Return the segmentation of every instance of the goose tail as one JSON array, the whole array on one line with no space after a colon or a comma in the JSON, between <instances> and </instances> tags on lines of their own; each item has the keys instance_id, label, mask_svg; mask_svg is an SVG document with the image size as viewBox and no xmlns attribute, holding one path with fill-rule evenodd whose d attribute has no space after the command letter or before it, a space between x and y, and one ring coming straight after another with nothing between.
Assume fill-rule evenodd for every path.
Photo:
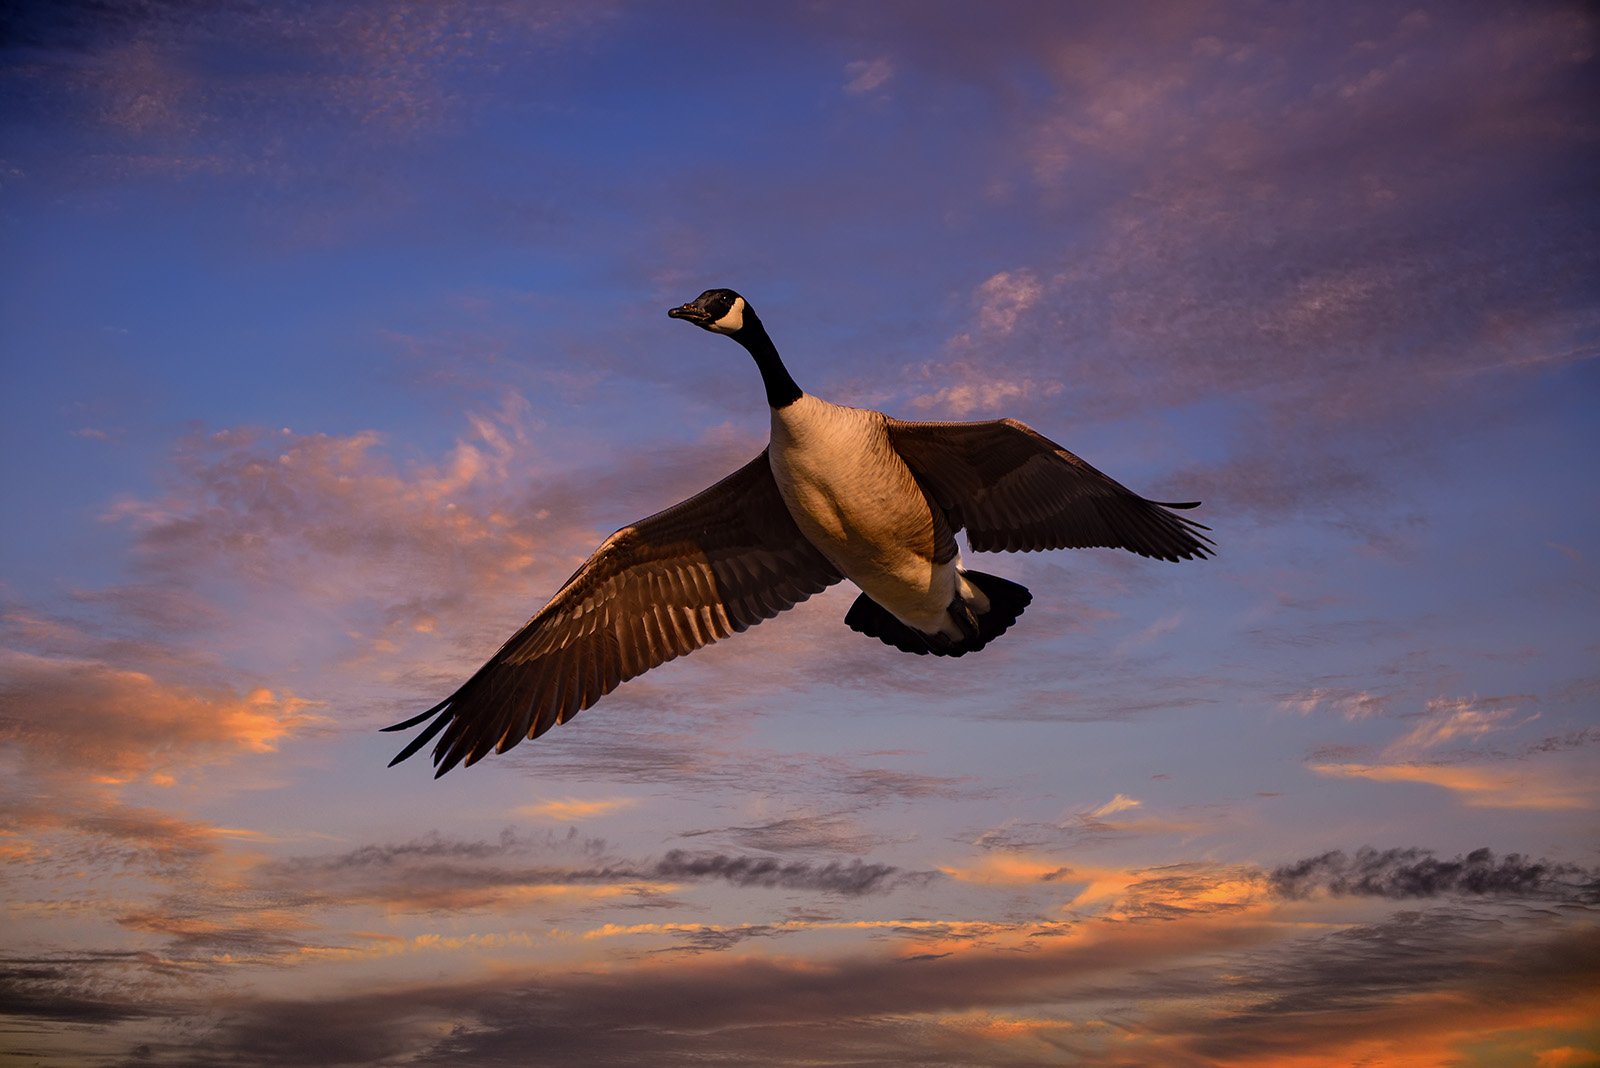
<instances>
[{"instance_id":1,"label":"goose tail","mask_svg":"<svg viewBox=\"0 0 1600 1068\"><path fill-rule=\"evenodd\" d=\"M963 570L962 574L968 582L982 592L989 602L988 610L980 615L958 598L950 607L950 614L963 634L955 639L939 633L927 634L905 623L864 593L858 597L845 617L845 623L853 629L903 651L919 655L960 656L980 649L1010 628L1031 601L1032 595L1026 587L1006 579L980 572Z\"/></svg>"},{"instance_id":2,"label":"goose tail","mask_svg":"<svg viewBox=\"0 0 1600 1068\"><path fill-rule=\"evenodd\" d=\"M977 571L963 570L962 574L968 583L983 593L989 602L988 610L982 614L972 616L976 633L967 635L960 644L962 651L981 649L990 641L1004 633L1018 619L1032 599L1031 593L1025 586L1007 579Z\"/></svg>"}]
</instances>

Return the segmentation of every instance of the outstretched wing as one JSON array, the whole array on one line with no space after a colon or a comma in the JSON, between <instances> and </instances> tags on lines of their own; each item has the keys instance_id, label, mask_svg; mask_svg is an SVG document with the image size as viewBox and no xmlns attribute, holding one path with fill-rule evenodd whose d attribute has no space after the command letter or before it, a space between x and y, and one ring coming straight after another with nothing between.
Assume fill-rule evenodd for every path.
<instances>
[{"instance_id":1,"label":"outstretched wing","mask_svg":"<svg viewBox=\"0 0 1600 1068\"><path fill-rule=\"evenodd\" d=\"M384 729L400 730L433 720L390 764L405 760L442 731L432 756L439 776L463 761L469 766L492 751L502 752L567 720L631 677L773 616L843 578L800 532L782 501L765 450L750 463L698 495L616 532L568 579L555 596L455 693L420 715Z\"/></svg>"},{"instance_id":2,"label":"outstretched wing","mask_svg":"<svg viewBox=\"0 0 1600 1068\"><path fill-rule=\"evenodd\" d=\"M1139 496L1021 422L1011 419L969 423L889 421L886 425L895 447L930 497L942 509L953 530L966 529L969 544L974 551L1028 551L1065 548L1114 547L1169 561L1212 556L1211 540L1202 533L1210 528L1170 511L1199 503L1154 502Z\"/></svg>"}]
</instances>

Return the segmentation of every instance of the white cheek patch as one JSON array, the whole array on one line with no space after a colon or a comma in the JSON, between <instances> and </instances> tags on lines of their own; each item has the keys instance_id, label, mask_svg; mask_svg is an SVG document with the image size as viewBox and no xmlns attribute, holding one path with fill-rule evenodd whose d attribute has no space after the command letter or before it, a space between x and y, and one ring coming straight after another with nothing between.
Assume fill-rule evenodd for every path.
<instances>
[{"instance_id":1,"label":"white cheek patch","mask_svg":"<svg viewBox=\"0 0 1600 1068\"><path fill-rule=\"evenodd\" d=\"M737 297L727 313L719 319L709 325L707 329L717 333L732 334L737 332L743 328L743 314L746 304L744 298Z\"/></svg>"}]
</instances>

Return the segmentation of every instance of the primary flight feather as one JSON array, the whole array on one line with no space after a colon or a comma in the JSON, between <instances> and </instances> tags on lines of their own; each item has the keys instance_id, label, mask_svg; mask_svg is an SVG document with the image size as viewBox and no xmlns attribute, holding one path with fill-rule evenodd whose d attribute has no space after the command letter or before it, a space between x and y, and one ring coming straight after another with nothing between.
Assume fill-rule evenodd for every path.
<instances>
[{"instance_id":1,"label":"primary flight feather","mask_svg":"<svg viewBox=\"0 0 1600 1068\"><path fill-rule=\"evenodd\" d=\"M1212 555L1206 527L1174 512L1196 504L1147 501L1016 419L964 423L899 421L876 411L834 405L803 392L790 376L753 307L732 289L712 289L667 314L738 341L757 362L771 411L771 443L758 457L705 491L612 534L540 610L453 694L424 712L384 730L404 730L432 720L390 763L397 764L437 737L432 756L437 775L538 736L642 672L769 618L846 577L863 590L845 617L850 627L907 652L954 656L978 650L1010 627L1032 598L1025 586L964 567L954 535L963 528L974 552L1113 547L1172 562Z\"/></svg>"}]
</instances>

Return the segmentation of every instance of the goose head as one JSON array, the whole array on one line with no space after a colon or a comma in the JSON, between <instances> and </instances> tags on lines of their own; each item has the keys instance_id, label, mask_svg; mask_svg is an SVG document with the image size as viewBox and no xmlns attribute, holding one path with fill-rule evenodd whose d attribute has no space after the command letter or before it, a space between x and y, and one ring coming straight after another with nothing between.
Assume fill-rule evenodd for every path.
<instances>
[{"instance_id":1,"label":"goose head","mask_svg":"<svg viewBox=\"0 0 1600 1068\"><path fill-rule=\"evenodd\" d=\"M668 310L669 317L683 319L711 332L737 338L747 327L757 325L755 314L741 295L731 289L720 288L707 290L694 300Z\"/></svg>"},{"instance_id":2,"label":"goose head","mask_svg":"<svg viewBox=\"0 0 1600 1068\"><path fill-rule=\"evenodd\" d=\"M694 300L667 310L670 317L688 321L708 331L730 337L752 354L763 379L769 405L776 410L793 403L804 395L783 364L774 345L755 311L740 294L730 289L718 288L705 291Z\"/></svg>"}]
</instances>

